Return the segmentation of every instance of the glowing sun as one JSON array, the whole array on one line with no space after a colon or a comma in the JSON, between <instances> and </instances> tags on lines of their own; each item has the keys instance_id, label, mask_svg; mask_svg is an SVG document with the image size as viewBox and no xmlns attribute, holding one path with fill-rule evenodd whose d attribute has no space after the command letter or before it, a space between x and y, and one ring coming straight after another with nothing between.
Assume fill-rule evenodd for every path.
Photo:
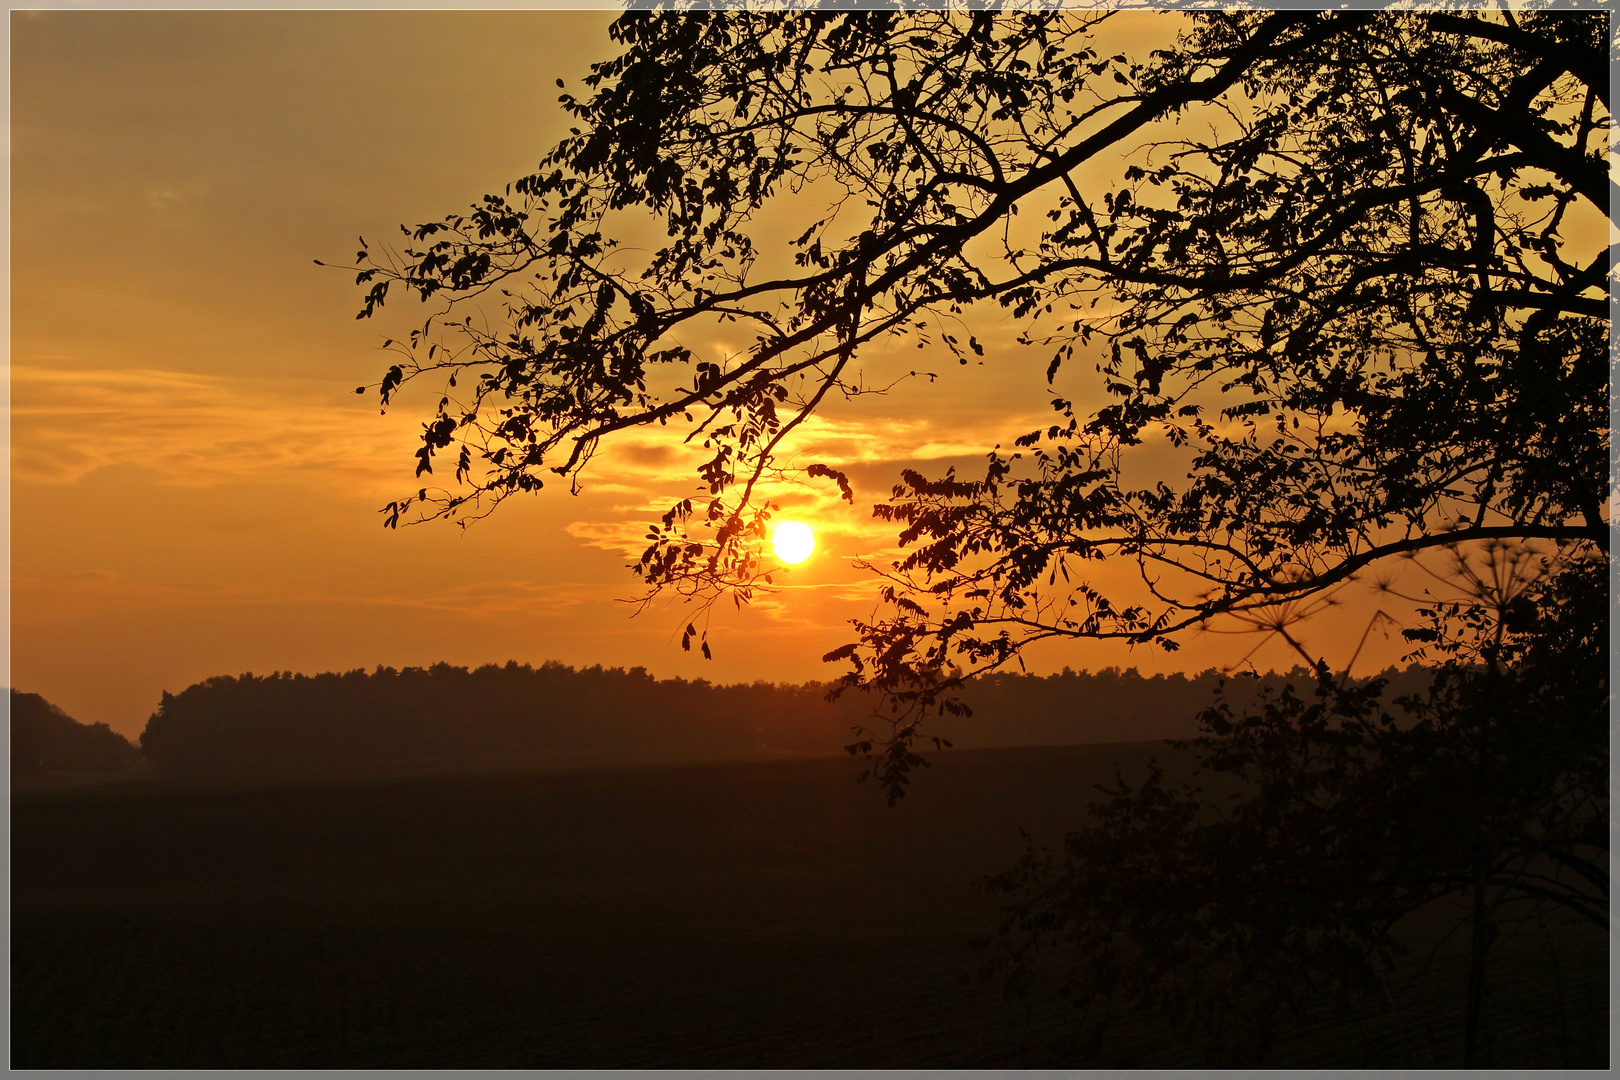
<instances>
[{"instance_id":1,"label":"glowing sun","mask_svg":"<svg viewBox=\"0 0 1620 1080\"><path fill-rule=\"evenodd\" d=\"M805 523L794 521L782 521L777 523L773 533L772 540L777 557L783 562L789 564L803 563L813 553L816 543L814 531Z\"/></svg>"}]
</instances>

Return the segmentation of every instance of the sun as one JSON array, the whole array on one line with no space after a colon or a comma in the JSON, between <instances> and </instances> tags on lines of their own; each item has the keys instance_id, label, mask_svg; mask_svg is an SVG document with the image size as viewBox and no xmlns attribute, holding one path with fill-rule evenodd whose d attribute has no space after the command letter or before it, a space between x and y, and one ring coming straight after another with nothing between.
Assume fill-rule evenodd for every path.
<instances>
[{"instance_id":1,"label":"sun","mask_svg":"<svg viewBox=\"0 0 1620 1080\"><path fill-rule=\"evenodd\" d=\"M816 544L815 535L809 525L796 521L782 521L777 523L773 532L772 540L777 557L783 562L789 564L799 564L808 559L813 552Z\"/></svg>"}]
</instances>

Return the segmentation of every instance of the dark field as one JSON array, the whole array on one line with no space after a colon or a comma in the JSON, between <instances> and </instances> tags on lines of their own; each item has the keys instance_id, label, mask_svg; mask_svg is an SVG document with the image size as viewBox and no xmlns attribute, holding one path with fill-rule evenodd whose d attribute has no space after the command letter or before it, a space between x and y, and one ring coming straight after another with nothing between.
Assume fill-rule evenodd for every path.
<instances>
[{"instance_id":1,"label":"dark field","mask_svg":"<svg viewBox=\"0 0 1620 1080\"><path fill-rule=\"evenodd\" d=\"M1082 818L1095 784L1175 756L1160 745L1126 745L950 752L918 777L913 795L891 811L848 759L578 773L293 782L148 780L14 794L12 805L12 1067L946 1067L1062 1065L1063 1008L1046 995L1005 1003L996 987L963 980L982 960L965 942L994 924L994 903L968 887L977 876L1007 868L1022 850L1019 825L1049 844ZM1559 932L1556 953L1536 934L1503 944L1488 1013L1492 1065L1601 1066L1607 1063L1607 941ZM1444 956L1385 1012L1316 1018L1278 1047L1278 1065L1452 1066L1461 1042L1460 968ZM1118 1039L1140 1064L1200 1065L1198 1046L1125 1024Z\"/></svg>"}]
</instances>

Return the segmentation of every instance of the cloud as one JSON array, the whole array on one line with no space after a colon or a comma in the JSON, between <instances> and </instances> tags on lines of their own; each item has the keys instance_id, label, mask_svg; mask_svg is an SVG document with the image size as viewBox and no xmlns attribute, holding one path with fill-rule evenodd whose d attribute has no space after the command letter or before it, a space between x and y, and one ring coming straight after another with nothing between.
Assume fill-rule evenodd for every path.
<instances>
[{"instance_id":1,"label":"cloud","mask_svg":"<svg viewBox=\"0 0 1620 1080\"><path fill-rule=\"evenodd\" d=\"M349 584L338 582L291 584L269 581L180 578L165 579L139 578L102 569L77 572L16 575L12 582L14 596L22 603L55 606L89 603L102 608L117 606L140 608L252 605L287 605L309 607L332 604L421 609L496 620L519 616L544 618L571 615L616 599L633 590L620 583L544 582L525 580L476 581L434 589L400 590L385 584Z\"/></svg>"},{"instance_id":2,"label":"cloud","mask_svg":"<svg viewBox=\"0 0 1620 1080\"><path fill-rule=\"evenodd\" d=\"M292 481L380 501L417 486L411 473L421 411L405 406L378 417L373 403L310 380L210 375L144 368L100 369L36 362L11 368L13 477L36 484L70 484L99 469L130 464L155 472L167 485L200 488L250 481ZM811 417L785 440L780 458L794 470L818 462L850 472L856 481L856 504L844 503L834 482L797 476L765 482L757 495L780 506L780 516L812 522L830 556L892 559L896 526L871 518L870 503L885 498L903 463L958 461L981 456L987 448L1032 425L1035 418L999 412L880 416L852 407L844 415ZM682 497L691 497L700 516L708 498L694 471L710 452L681 442L680 431L633 432L605 447L582 478L587 493L612 496L612 506L596 504L564 529L578 541L634 562L646 547L646 527Z\"/></svg>"},{"instance_id":3,"label":"cloud","mask_svg":"<svg viewBox=\"0 0 1620 1080\"><path fill-rule=\"evenodd\" d=\"M871 419L812 416L787 440L786 457L806 464L819 459L834 466L981 456L997 444L1005 446L1013 437L1045 422L1050 413L1018 414L995 410L984 415L922 416L887 416Z\"/></svg>"},{"instance_id":4,"label":"cloud","mask_svg":"<svg viewBox=\"0 0 1620 1080\"><path fill-rule=\"evenodd\" d=\"M784 440L776 455L789 474L763 481L756 490L756 501L777 504L780 517L807 520L821 535L824 550L836 550L846 557L894 558L896 526L871 518L871 503L887 498L903 464L938 463L941 474L949 463L981 458L992 447L1045 421L1045 413L1018 414L987 409L982 413L923 416L811 416ZM624 501L603 509L612 517L571 522L565 531L589 546L612 552L634 562L647 547L647 528L680 499L691 498L699 520L710 496L694 471L710 454L698 447L681 445L681 433L672 431L661 441L650 433L607 446L591 464L583 480L584 489L592 493L640 494L641 501ZM855 504L844 501L834 481L805 478L799 471L814 462L849 472L856 481Z\"/></svg>"},{"instance_id":5,"label":"cloud","mask_svg":"<svg viewBox=\"0 0 1620 1080\"><path fill-rule=\"evenodd\" d=\"M335 390L287 380L227 377L148 369L93 369L17 364L10 369L13 476L22 481L51 484L73 483L95 470L116 465L134 465L153 470L175 486L208 487L248 477L294 477L373 492L409 482L414 423L407 415L379 417L370 406Z\"/></svg>"},{"instance_id":6,"label":"cloud","mask_svg":"<svg viewBox=\"0 0 1620 1080\"><path fill-rule=\"evenodd\" d=\"M583 520L571 522L564 526L564 532L589 546L616 553L632 561L637 560L650 542L646 539L648 519L658 516L648 509L643 516L633 519L598 521Z\"/></svg>"}]
</instances>

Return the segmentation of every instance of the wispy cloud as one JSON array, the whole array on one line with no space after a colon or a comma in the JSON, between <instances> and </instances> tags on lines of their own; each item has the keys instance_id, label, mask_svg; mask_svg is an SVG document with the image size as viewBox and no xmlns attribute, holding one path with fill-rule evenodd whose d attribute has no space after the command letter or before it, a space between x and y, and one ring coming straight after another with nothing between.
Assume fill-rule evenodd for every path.
<instances>
[{"instance_id":1,"label":"wispy cloud","mask_svg":"<svg viewBox=\"0 0 1620 1080\"><path fill-rule=\"evenodd\" d=\"M980 458L989 448L1042 422L1043 415L988 412L981 416L886 418L877 423L858 418L812 416L785 439L776 456L791 471L818 462L865 477L881 477L881 487L857 478L854 504L844 501L834 482L801 477L766 480L756 490L757 500L778 505L778 518L807 520L817 529L824 547L848 556L893 557L896 526L872 519L870 505L887 497L902 463L931 461L942 463ZM636 560L647 546L647 526L667 512L672 503L689 496L700 518L710 496L697 481L696 467L707 455L681 444L675 436L663 442L633 437L606 449L592 464L584 486L594 493L641 494L641 501L624 501L606 509L612 517L576 521L566 526L567 532L586 544Z\"/></svg>"},{"instance_id":2,"label":"wispy cloud","mask_svg":"<svg viewBox=\"0 0 1620 1080\"><path fill-rule=\"evenodd\" d=\"M382 500L414 486L410 465L420 418L408 405L379 417L372 404L306 381L208 375L153 369L99 369L34 363L12 367L12 465L16 479L41 484L71 484L102 467L138 465L181 487L209 487L243 481L290 480ZM1036 422L1034 416L980 415L890 417L876 423L861 417L811 417L781 448L782 463L799 468L817 461L857 475L856 504L842 501L836 485L824 480L770 481L758 493L779 506L779 517L808 520L820 533L823 550L838 557L893 557L896 527L871 518L871 502L884 498L901 462L977 459L989 447ZM635 432L604 449L583 479L591 494L614 496L610 507L594 501L589 516L565 525L567 532L586 545L635 561L646 547L646 527L680 498L690 495L701 513L706 497L694 472L707 453L680 442L677 433ZM218 600L217 585L203 590Z\"/></svg>"},{"instance_id":3,"label":"wispy cloud","mask_svg":"<svg viewBox=\"0 0 1620 1080\"><path fill-rule=\"evenodd\" d=\"M477 581L437 588L402 590L386 585L324 581L317 584L209 578L148 578L101 570L56 574L23 571L12 578L13 595L22 603L61 606L83 603L133 607L215 607L225 605L282 605L309 606L335 604L420 609L495 619L520 616L543 618L566 615L616 599L632 590L622 584L568 581L542 582L527 580Z\"/></svg>"},{"instance_id":4,"label":"wispy cloud","mask_svg":"<svg viewBox=\"0 0 1620 1080\"><path fill-rule=\"evenodd\" d=\"M206 487L242 478L295 474L304 479L320 477L340 486L380 491L409 477L412 420L404 415L382 417L355 398L283 380L222 377L152 369L86 369L20 364L11 367L12 468L16 479L38 483L72 483L95 470L114 465L134 465L153 470L176 485Z\"/></svg>"}]
</instances>

